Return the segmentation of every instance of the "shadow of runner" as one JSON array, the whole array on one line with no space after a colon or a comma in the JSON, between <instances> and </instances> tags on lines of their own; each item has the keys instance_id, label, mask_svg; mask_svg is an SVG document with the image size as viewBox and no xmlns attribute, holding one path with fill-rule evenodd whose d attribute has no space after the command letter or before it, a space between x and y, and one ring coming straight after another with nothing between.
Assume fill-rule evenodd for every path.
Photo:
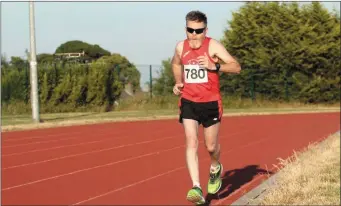
<instances>
[{"instance_id":1,"label":"shadow of runner","mask_svg":"<svg viewBox=\"0 0 341 206\"><path fill-rule=\"evenodd\" d=\"M226 171L222 178L222 185L220 190L221 191L214 195L208 194L206 196L206 204L203 205L208 205L210 204L212 200L217 200L225 198L241 187L245 184L253 180L253 178L259 174L274 174L271 172L261 168L260 169L258 165L249 165L245 167L240 169L237 169Z\"/></svg>"}]
</instances>

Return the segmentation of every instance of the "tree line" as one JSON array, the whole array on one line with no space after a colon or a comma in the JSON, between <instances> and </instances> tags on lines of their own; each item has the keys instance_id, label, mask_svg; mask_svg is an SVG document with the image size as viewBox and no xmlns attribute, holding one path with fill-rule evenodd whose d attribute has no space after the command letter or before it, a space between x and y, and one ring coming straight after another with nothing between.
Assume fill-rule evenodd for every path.
<instances>
[{"instance_id":1,"label":"tree line","mask_svg":"<svg viewBox=\"0 0 341 206\"><path fill-rule=\"evenodd\" d=\"M242 71L239 75L221 74L221 90L225 96L238 96L244 98L255 98L259 96L273 100L293 100L308 103L332 103L340 101L340 15L336 12L330 12L318 2L314 2L301 6L297 3L267 2L248 2L237 11L233 13L233 18L228 22L221 41L226 48L242 64ZM113 54L97 45L93 45L79 41L70 41L60 45L55 51L55 54L37 54L38 66L39 92L40 104L50 111L60 107L67 107L69 112L79 107L104 106L111 107L120 96L127 82L131 83L135 91L140 90L140 73L132 63L125 57L118 54ZM2 89L1 96L3 104L30 103L30 82L28 60L24 60L18 57L12 57L9 62L2 57L1 83ZM170 59L162 61L163 67L158 78L154 78L152 91L155 96L172 95L172 89L174 81L171 69ZM68 52L84 52L85 55L72 61L63 58L56 60L56 53L66 53Z\"/></svg>"},{"instance_id":2,"label":"tree line","mask_svg":"<svg viewBox=\"0 0 341 206\"><path fill-rule=\"evenodd\" d=\"M62 57L57 60L54 54L43 54L37 55L38 67L39 102L42 107L44 112L73 111L80 107L104 107L110 111L114 103L120 96L126 84L130 83L135 91L139 90L140 80L140 74L136 67L125 57L118 54L112 54L95 45L94 47L86 43L79 41L70 41L57 48L56 53L81 52L85 51L85 56L81 58L75 58L67 59ZM1 84L2 88L1 97L3 106L9 104L22 106L22 103L26 105L30 105L30 84L29 61L16 57L12 57L9 63L2 57L2 82Z\"/></svg>"}]
</instances>

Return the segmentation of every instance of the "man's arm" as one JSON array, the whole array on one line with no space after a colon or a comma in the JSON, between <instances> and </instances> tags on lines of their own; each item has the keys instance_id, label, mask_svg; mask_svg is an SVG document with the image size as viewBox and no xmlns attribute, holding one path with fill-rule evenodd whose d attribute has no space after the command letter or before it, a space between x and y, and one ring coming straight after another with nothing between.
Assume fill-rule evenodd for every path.
<instances>
[{"instance_id":1,"label":"man's arm","mask_svg":"<svg viewBox=\"0 0 341 206\"><path fill-rule=\"evenodd\" d=\"M221 43L213 39L212 38L211 42L209 50L210 50L210 54L217 57L225 63L223 64L221 64L220 69L221 72L236 73L240 73L241 69L241 67L238 61L229 54L229 53Z\"/></svg>"},{"instance_id":2,"label":"man's arm","mask_svg":"<svg viewBox=\"0 0 341 206\"><path fill-rule=\"evenodd\" d=\"M180 58L182 50L183 42L179 42L176 46L175 50L174 55L171 62L172 68L173 73L176 85L177 84L182 83L182 69L181 60Z\"/></svg>"}]
</instances>

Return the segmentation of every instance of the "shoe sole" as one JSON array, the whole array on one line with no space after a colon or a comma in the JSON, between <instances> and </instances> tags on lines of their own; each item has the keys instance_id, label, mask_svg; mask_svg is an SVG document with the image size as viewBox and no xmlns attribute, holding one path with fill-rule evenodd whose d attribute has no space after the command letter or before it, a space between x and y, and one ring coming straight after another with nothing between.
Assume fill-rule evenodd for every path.
<instances>
[{"instance_id":1,"label":"shoe sole","mask_svg":"<svg viewBox=\"0 0 341 206\"><path fill-rule=\"evenodd\" d=\"M205 202L205 201L204 197L203 197L199 195L188 195L187 198L188 201L193 203L197 205L200 204L204 204Z\"/></svg>"},{"instance_id":2,"label":"shoe sole","mask_svg":"<svg viewBox=\"0 0 341 206\"><path fill-rule=\"evenodd\" d=\"M221 175L223 171L223 166L221 163L221 168L220 181L221 179L219 186L215 192L209 192L208 190L208 194L214 195L215 194L221 189L222 183Z\"/></svg>"}]
</instances>

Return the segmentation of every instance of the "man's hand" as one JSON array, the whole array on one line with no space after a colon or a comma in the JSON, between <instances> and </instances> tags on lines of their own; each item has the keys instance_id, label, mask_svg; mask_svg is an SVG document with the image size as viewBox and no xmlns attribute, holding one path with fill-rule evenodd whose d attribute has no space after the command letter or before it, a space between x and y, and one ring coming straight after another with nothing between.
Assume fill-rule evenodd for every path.
<instances>
[{"instance_id":1,"label":"man's hand","mask_svg":"<svg viewBox=\"0 0 341 206\"><path fill-rule=\"evenodd\" d=\"M174 85L176 86L173 87L173 91L175 95L178 95L182 93L182 91L181 91L184 85L182 83L178 83Z\"/></svg>"},{"instance_id":2,"label":"man's hand","mask_svg":"<svg viewBox=\"0 0 341 206\"><path fill-rule=\"evenodd\" d=\"M207 56L206 52L204 56L199 56L197 59L199 63L200 67L201 67L205 68L209 70L214 70L212 71L216 70L216 68L214 64L210 61L208 55Z\"/></svg>"}]
</instances>

